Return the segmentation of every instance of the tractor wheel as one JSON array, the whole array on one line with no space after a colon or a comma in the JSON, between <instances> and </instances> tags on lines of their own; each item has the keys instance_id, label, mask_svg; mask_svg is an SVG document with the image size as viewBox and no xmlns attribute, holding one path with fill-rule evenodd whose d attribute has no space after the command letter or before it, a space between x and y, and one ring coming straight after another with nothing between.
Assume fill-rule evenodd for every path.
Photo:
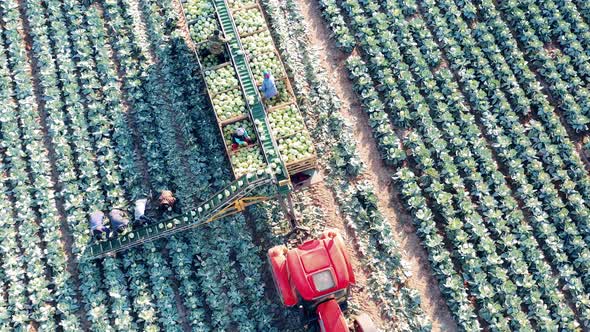
<instances>
[{"instance_id":1,"label":"tractor wheel","mask_svg":"<svg viewBox=\"0 0 590 332\"><path fill-rule=\"evenodd\" d=\"M379 331L372 320L369 315L365 313L361 313L360 315L356 316L353 318L354 330L356 332L377 332Z\"/></svg>"}]
</instances>

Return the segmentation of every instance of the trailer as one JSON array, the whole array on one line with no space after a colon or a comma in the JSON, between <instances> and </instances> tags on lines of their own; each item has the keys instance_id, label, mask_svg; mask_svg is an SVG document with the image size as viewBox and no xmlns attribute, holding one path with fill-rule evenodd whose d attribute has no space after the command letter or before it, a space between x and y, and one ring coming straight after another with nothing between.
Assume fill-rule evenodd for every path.
<instances>
[{"instance_id":1,"label":"trailer","mask_svg":"<svg viewBox=\"0 0 590 332\"><path fill-rule=\"evenodd\" d=\"M285 162L279 143L283 138L270 124L269 115L289 107L299 114L301 135L310 136L301 116L297 103L283 64L273 43L273 50L280 67L278 79L283 81L288 99L276 105L269 105L264 102L258 90L258 86L249 64L249 56L242 44L240 34L233 19L228 3L223 0L213 0L216 19L223 34L229 40L226 45L225 61L208 66L204 65L204 57L201 51L206 42L195 43L193 47L207 91L207 97L215 114L220 135L226 136L228 128L237 123L248 122L255 136L255 144L232 152L230 141L223 139L227 156L230 162L235 180L199 205L185 210L182 215L175 215L146 226L133 229L127 233L104 241L96 241L87 247L84 257L90 259L105 257L162 238L197 227L230 215L242 212L249 206L263 201L274 200L279 202L292 229L297 228L297 217L291 197L292 193L309 185L317 172L317 157L314 151L300 160L291 160ZM215 109L215 97L233 90L238 89L244 100L244 113L230 118L222 118ZM237 82L235 86L223 87L213 86L208 82L206 74L216 71L234 71ZM244 171L235 164L234 157L239 153L250 153L259 154L262 161L257 168ZM248 8L258 10L262 13L260 7L256 5ZM254 33L269 32L267 28ZM255 34L243 34L246 38Z\"/></svg>"}]
</instances>

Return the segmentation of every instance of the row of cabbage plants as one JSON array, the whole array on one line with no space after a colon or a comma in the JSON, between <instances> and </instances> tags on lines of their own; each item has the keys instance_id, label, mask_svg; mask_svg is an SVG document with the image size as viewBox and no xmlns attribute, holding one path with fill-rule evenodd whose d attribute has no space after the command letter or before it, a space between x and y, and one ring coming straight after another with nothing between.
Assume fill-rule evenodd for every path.
<instances>
[{"instance_id":1,"label":"row of cabbage plants","mask_svg":"<svg viewBox=\"0 0 590 332\"><path fill-rule=\"evenodd\" d=\"M430 330L430 323L420 307L420 298L417 292L407 285L407 267L401 257L401 251L393 239L392 230L386 219L380 216L375 200L375 190L367 183L357 186L350 184L362 179L363 168L358 156L354 139L346 134L350 129L339 113L331 110L340 108L340 103L335 95L334 90L328 86L327 75L318 62L317 51L311 50L304 21L298 4L294 1L281 1L277 7L270 3L264 4L282 55L293 79L295 91L311 91L310 99L301 102L304 117L316 141L316 147L321 151L322 163L332 170L325 182L334 193L349 226L349 234L354 247L360 254L362 264L368 267L368 282L369 296L380 306L383 318L393 326L403 329ZM374 121L381 124L380 132L385 140L383 145L392 153L392 163L398 163L399 141L386 127L387 119L377 116ZM377 113L379 108L379 104L371 104ZM342 143L347 146L341 150L337 147Z\"/></svg>"},{"instance_id":2,"label":"row of cabbage plants","mask_svg":"<svg viewBox=\"0 0 590 332\"><path fill-rule=\"evenodd\" d=\"M22 322L26 321L27 317L24 313L24 304L26 300L22 294L24 290L24 283L22 280L25 272L19 254L19 250L17 240L17 230L14 226L14 220L12 217L12 211L9 198L5 193L6 188L4 185L6 178L3 173L0 179L0 189L2 189L0 208L0 216L2 221L0 224L0 239L4 245L0 252L2 255L0 278L4 284L0 289L0 330L8 332L11 328L11 321ZM0 62L6 59L1 57ZM4 95L2 99L4 102Z\"/></svg>"},{"instance_id":3,"label":"row of cabbage plants","mask_svg":"<svg viewBox=\"0 0 590 332\"><path fill-rule=\"evenodd\" d=\"M199 328L208 329L207 324L216 329L227 329L229 324L238 324L242 330L268 329L269 319L263 303L256 309L247 310L247 303L255 301L260 303L263 287L261 280L259 258L254 254L258 251L251 246L252 240L242 232L236 222L243 222L242 218L232 220L219 229L197 230L191 238L190 246L201 259L193 261L199 271L198 276L207 306L212 312L210 325L194 318L190 323ZM169 84L176 84L175 89L179 94L178 98L183 102L182 109L190 109L190 103L198 106L198 90L202 91L202 85L197 87L191 74L195 76L199 74L183 67L188 65L193 67L196 63L175 25L179 15L170 4L160 7L154 2L143 4L153 44L162 43L155 54L161 64L160 69ZM216 144L208 153L199 148L190 157L199 162L197 165L215 170L227 169L223 158L199 158L199 155L223 154L223 148ZM179 134L184 142L190 143L192 131L191 120L186 114L180 114L187 124L180 124L181 129ZM176 243L169 243L169 248L174 250L175 260L181 261L183 253L175 249ZM211 194L213 190L204 185L198 200L206 198L207 193ZM194 307L197 294L193 294L185 306ZM219 232L217 236L207 237L201 232ZM189 197L191 193L186 190L178 190L183 197ZM208 183L208 178L201 178L196 183L204 184ZM223 304L232 303L230 318L228 316L228 307ZM237 239L234 241L212 242L212 238L218 241L225 239ZM181 285L182 286L191 280L188 275ZM202 137L201 133L196 132L198 139L211 139ZM229 258L235 255L238 265ZM240 283L240 275L244 276L245 283ZM231 289L229 294L224 293L221 289ZM210 122L205 125L210 128L216 127ZM186 289L196 289L188 283ZM170 34L172 38L165 38L164 33ZM189 86L195 87L194 91L188 90ZM207 132L217 135L217 130ZM168 44L164 44L166 40L173 40ZM191 101L191 95L197 99ZM205 315L204 309L199 315ZM156 116L156 123L161 123ZM221 184L218 179L213 182ZM181 178L178 173L175 178ZM223 242L227 245L219 246ZM206 161L211 159L214 163ZM184 74L178 74L185 70Z\"/></svg>"},{"instance_id":4,"label":"row of cabbage plants","mask_svg":"<svg viewBox=\"0 0 590 332\"><path fill-rule=\"evenodd\" d=\"M535 172L533 176L531 173L530 181L535 185L534 187L530 185L526 192L521 191L517 191L517 194L526 193L528 196L521 196L521 199L527 203L526 205L528 209L532 209L534 205L536 209L543 206L543 204L532 205L527 199L532 199L535 195L529 190L538 188L541 190L547 190L548 186L551 186L550 182L545 178L540 181L537 179L539 172L543 173L543 167L537 163L534 163L535 167ZM499 150L502 161L509 165L509 172L511 172L511 180L514 180L523 185L526 180L526 176L523 178L524 173L518 165L518 162L523 162L520 160L514 161L514 156L518 156L517 151L526 151L519 149L517 150ZM504 117L499 118L505 125L504 129L513 136L518 133L518 137L521 137L515 142L526 143L527 139L523 134L523 131L517 129L522 126L514 122L515 117ZM496 133L493 138L497 138L497 133L498 127L495 118L486 115L487 119L495 121L492 122L486 121L482 123L490 130L494 130L490 132ZM547 254L551 257L557 248L552 242L549 242L550 245L545 246ZM501 110L505 115L511 112L508 109L509 105L505 99L503 103L499 104L500 108L497 110ZM502 145L499 145L500 148L510 148L507 144L511 141L511 137L505 137L509 139L502 141ZM572 292L576 293L583 292L583 289L580 289L579 278L577 282L577 287L571 289ZM535 224L534 222L539 220L543 222L548 217L543 217L543 219L538 218L530 219L534 226L540 226L540 224ZM555 234L555 229L552 225L551 228L541 228L542 232L550 231ZM533 215L541 216L545 213L538 210L532 210ZM566 279L566 281L575 281L576 278L572 279L565 276L570 274L562 274ZM472 99L472 104L481 105L481 102L477 103L478 99ZM552 205L558 203L554 200L547 202L547 205ZM469 98L474 98L478 97L474 92ZM500 96L495 92L490 89L490 93L496 94L496 98ZM566 233L572 231L571 226L567 229L565 229ZM546 236L538 235L539 239L546 239ZM551 214L555 217L558 213L554 210ZM507 119L511 121L506 126L505 124ZM529 158L523 158L524 161L531 159ZM564 261L562 256L561 257L562 265ZM504 151L510 153L506 156ZM564 235L561 231L557 234ZM485 96L485 94L480 94L479 96ZM457 45L453 45L456 49ZM566 258L564 262L568 262ZM554 224L559 225L559 222Z\"/></svg>"},{"instance_id":5,"label":"row of cabbage plants","mask_svg":"<svg viewBox=\"0 0 590 332\"><path fill-rule=\"evenodd\" d=\"M11 179L10 185L14 200L18 203L18 211L15 215L21 252L17 251L18 255L26 255L28 267L23 279L27 282L21 286L30 291L29 304L22 303L18 307L29 306L31 310L25 318L17 313L12 317L15 330L22 327L29 320L43 329L53 329L60 325L65 329L74 330L79 329L79 319L76 315L77 309L76 291L74 285L74 281L67 268L67 260L61 230L61 217L57 207L48 151L40 134L43 129L40 120L40 112L61 107L58 89L49 92L42 106L30 107L36 103L32 72L44 66L48 58L39 59L35 69L24 51L25 43L18 31L23 29L25 19L32 35L41 35L46 38L44 29L38 25L35 15L43 10L37 2L27 3L23 9L25 13L21 18L18 3L4 2L2 8L7 28L14 31L5 34L8 60L2 62L10 66L4 68L6 76L11 71L14 83L7 82L3 85L7 94L14 94L19 111L14 108L5 114L2 128L7 150L12 157L7 162L7 172ZM15 106L13 99L4 104Z\"/></svg>"},{"instance_id":6,"label":"row of cabbage plants","mask_svg":"<svg viewBox=\"0 0 590 332\"><path fill-rule=\"evenodd\" d=\"M84 78L78 88L73 72L73 58L68 51L69 43L66 35L62 33L67 27L71 28L70 35L85 29L79 25L85 20L79 5L73 1L65 3L69 16L64 19L59 3L51 2L48 6L48 16L52 19L50 39L54 42L59 74L63 79L64 85L57 85L64 91L68 91L70 98L67 102L65 121L75 136L69 138L69 144L76 146L79 164L71 169L64 168L64 173L80 169L81 178L88 179L88 184L80 180L80 193L70 192L69 199L76 199L86 203L76 207L83 211L69 211L68 216L77 216L76 224L71 225L74 230L76 246L81 246L74 251L82 250L88 235L85 212L98 208L104 209L108 203L120 205L124 203L119 165L115 165L114 155L130 156L130 146L115 148L111 136L118 136L117 132L112 133L109 123L113 123L120 127L121 120L110 118L108 111L112 106L113 82L112 71L109 77L99 69L109 68L103 64L109 60L99 39L93 39L95 44L89 45L87 37L76 39L72 46L72 51L79 56L77 65ZM100 273L95 264L80 263L82 290L86 299L89 319L96 330L109 330L112 326L119 329L132 330L136 328L132 318L125 276L121 270L121 263L109 257L100 265L104 272L104 284L101 280ZM55 135L60 132L59 125L54 123L53 139L60 139ZM104 96L92 90L99 86L104 86ZM89 111L80 108L79 100L85 100ZM59 117L59 110L54 110L49 117ZM113 320L109 323L104 318L109 316L108 309ZM104 303L107 293L111 302ZM94 10L89 12L89 16L97 14ZM101 286L105 288L106 294L100 291ZM47 45L44 49L49 50L51 46ZM95 169L93 164L95 160L97 164ZM90 130L95 134L89 135ZM74 204L67 202L70 207ZM93 154L88 151L98 152ZM89 51L93 49L98 52ZM100 168L100 172L95 171Z\"/></svg>"},{"instance_id":7,"label":"row of cabbage plants","mask_svg":"<svg viewBox=\"0 0 590 332\"><path fill-rule=\"evenodd\" d=\"M434 98L430 94L426 100L419 92L418 85L414 80L409 66L405 64L392 31L388 27L389 23L384 16L377 16L383 20L369 23L356 21L356 28L363 26L368 33L377 36L377 43L370 52L379 52L379 46L390 51L380 62L372 61L380 70L390 66L386 65L390 60L400 72L394 72L400 79L398 88L403 96L413 101L409 107L413 108L414 118L412 124L418 130L408 136L406 144L412 150L412 156L420 168L424 162L423 171L429 168L436 173L424 173L427 177L423 185L428 188L434 205L444 212L443 218L446 222L445 229L454 246L454 258L460 262L469 280L473 280L470 284L472 293L477 294L483 309L480 315L490 323L501 323L506 320L494 310L501 308L500 303L514 311L514 321L519 320L524 323L519 308L521 299L505 292L507 280L497 277L505 273L501 265L488 265L486 270L480 271L482 267L474 252L464 250L470 245L492 260L498 254L491 248L485 248L484 243L491 240L488 231L481 225L481 215L471 207L463 180L459 177L453 177L453 171L456 167L450 158L447 142L438 130L432 126L433 122L428 113L427 101ZM359 3L355 1L347 1L344 6L353 17L363 16L364 10L360 10ZM446 199L456 198L457 211L440 209L442 196ZM439 184L436 192L432 185L438 183L437 172L447 173L451 177L446 185ZM419 79L423 81L427 68L419 68L420 62L416 61L412 71L420 73ZM379 15L379 6L367 6L367 15ZM465 217L471 226L464 225L460 222L452 225L451 221L458 221L460 217ZM430 158L429 149L439 152L436 158ZM470 234L471 241L461 237L462 231L464 235ZM486 288L495 292L483 293ZM367 45L365 41L361 39L361 44ZM479 229L473 226L479 224ZM437 192L441 196L436 198ZM452 200L447 202L452 205Z\"/></svg>"},{"instance_id":8,"label":"row of cabbage plants","mask_svg":"<svg viewBox=\"0 0 590 332\"><path fill-rule=\"evenodd\" d=\"M349 29L339 8L335 0L320 0L319 4L322 10L322 16L325 18L329 25L336 43L336 46L345 52L351 52L355 45L355 40Z\"/></svg>"},{"instance_id":9,"label":"row of cabbage plants","mask_svg":"<svg viewBox=\"0 0 590 332\"><path fill-rule=\"evenodd\" d=\"M572 66L570 56L564 56L558 48L552 50L553 56L545 49L545 45L536 32L532 22L542 19L539 13L539 9L531 11L532 15L538 14L529 20L525 14L530 8L536 8L535 4L525 4L527 9L523 11L519 3L508 1L500 3L500 8L505 15L517 38L523 45L524 54L533 67L547 85L553 98L561 104L560 109L564 114L569 124L575 131L582 132L587 131L589 109L589 94L584 82L578 77L578 73Z\"/></svg>"},{"instance_id":10,"label":"row of cabbage plants","mask_svg":"<svg viewBox=\"0 0 590 332\"><path fill-rule=\"evenodd\" d=\"M436 87L437 82L432 79L432 75L425 71L419 71L426 69L425 64L429 64L431 68L438 65L437 61L432 61L433 45L437 45L428 34L428 28L425 27L421 19L412 17L410 24L410 30L408 33L408 28L401 24L395 25L395 35L393 36L400 43L402 52L413 65L411 68L413 69L415 77L418 77L423 84L421 90L423 90L426 96L436 96L436 91L432 91L432 87ZM558 292L556 292L548 286L555 285L555 280L550 282L542 282L538 290L535 290L535 294L539 294L539 290L540 290L544 297L543 299L549 303L552 303L552 308L554 317L560 317L562 320L561 327L569 327L576 326L577 323L574 321L572 312L567 310L562 310L560 307L561 301L563 301L563 295ZM384 12L389 14L387 19L391 19L393 23L394 22L403 22L398 14L401 12L406 12L405 8L399 7L393 2L386 2L386 8ZM535 308L535 316L536 314L539 321L545 321L546 318L548 318L548 312L544 309L544 305L542 301L531 301L529 300L527 304ZM538 267L540 262L544 262L542 257L536 257L537 259L533 261L535 265L530 266L532 274L536 272L535 280L543 280L544 274L549 271L548 267L546 263L539 266L543 266L544 266L543 273L538 274L537 265ZM531 246L531 241L526 237L522 238L529 240L521 244L522 251L510 251L511 255L522 255L523 252L526 255L535 255L534 251L531 250L535 248ZM445 68L441 68L439 72L435 72L436 77L439 84L444 84L452 82L448 78L452 78L452 74L448 73L444 75L438 75L445 72ZM477 150L471 150L474 152L470 152L463 150L457 150L462 153L456 156L462 159L467 158L465 165L469 165L475 162L475 160L469 161L469 154L477 152ZM402 83L407 80L411 77L408 75L404 75L402 71L398 76L402 79L400 79L402 91L412 84L412 81L407 81L410 83ZM474 119L473 117L469 118L466 114L459 113L459 119L465 121L463 125L469 125L473 126ZM444 116L446 107L441 110L443 110L442 117L440 120L435 119L436 123L447 119L447 121L452 120L452 116L447 110ZM376 27L382 28L387 27L379 19L385 16L378 17L383 14L374 12L372 14L373 20L377 20L382 25L376 25ZM486 189L480 185L474 182L475 188L480 190L479 195L490 194L490 188ZM420 56L418 56L420 52L413 46L417 45L413 42L412 43L410 32L416 37L418 43L417 44L418 49L424 54L424 59L420 59ZM482 200L482 206L491 211L502 212L494 209L494 205L489 205L490 201ZM487 162L493 162L487 165L482 167L482 172L490 169L489 167L494 165L493 161L488 153L483 156L488 155ZM558 166L566 165L559 159L550 161L554 170ZM381 84L381 86L377 86L381 88L382 92L385 92L385 98L389 98L391 95L391 88L387 87L383 89ZM578 209L586 209L580 201L580 195L578 194L574 201L577 202ZM550 122L555 119L549 116L543 117L543 121L551 125L555 125L555 122ZM493 233L491 234L497 238L495 239L502 239L503 233L498 233L496 229L492 227ZM454 123L450 122L451 127L444 127L451 132L458 134L456 124L453 130L453 124ZM475 141L473 146L476 148L485 146L485 142L481 141ZM374 48L366 52L373 56L377 55L378 57L380 53ZM546 135L541 135L540 139L546 144L550 137ZM517 234L522 233L518 228L519 223L514 223L512 229L517 231ZM559 127L553 126L554 127L548 126L549 128L553 129L552 135L553 137L554 132L560 132ZM409 96L412 100L416 100L416 96L411 93L406 92L405 96ZM443 92L448 91L449 84L445 85L440 85ZM569 192L571 193L572 187L576 184L570 181L566 183L568 183ZM440 105L431 105L432 109L440 112ZM384 70L380 70L375 73L378 77L382 77ZM502 202L502 204L510 204L506 207L515 206L516 201L511 203L507 202ZM361 92L361 97L370 96L373 94L371 93ZM551 157L555 158L557 153L555 145L552 149L548 151L555 151L556 153L551 156ZM521 256L519 265L515 265L515 268L522 265L523 260ZM462 142L460 141L456 141L460 138L456 137L449 142ZM496 171L496 176L489 179L497 178L498 175L502 176L502 174ZM467 174L471 174L471 178L475 177L471 169ZM580 187L582 188L586 185L583 183L587 180L582 180ZM439 141L439 145L434 150L438 152L441 146ZM535 125L534 128L539 129L544 129L539 125ZM535 240L533 236L528 232L527 236L534 240ZM448 13L457 13L458 11L449 10L451 11L445 11ZM381 35L389 33L386 31L380 31L379 32ZM576 157L572 157L574 160L573 164L581 165L575 161ZM565 168L560 174L562 176L567 176L567 174L564 174ZM530 299L531 297L526 296L523 292L524 299ZM585 230L584 224L581 225L581 230ZM437 17L440 21L440 16L436 17L432 16L434 21ZM471 127L475 130L474 134L478 132L477 128ZM572 173L580 175L579 171L575 171ZM503 190L505 193L507 188L504 184ZM523 273L521 272L518 274L514 276L519 280L518 275ZM457 145L458 149L466 143L462 143L462 145ZM510 228L506 228L502 231L510 231ZM358 16L360 13L360 11L353 13ZM492 190L500 190L501 186L496 189L492 188ZM537 299L539 297L534 295L532 298ZM351 3L347 2L344 6L345 9L346 5ZM368 101L375 98L369 97ZM476 178L481 178L481 173ZM472 179L469 179L467 183L469 184ZM370 21L363 21L367 27L366 23ZM418 112L420 112L420 109L414 109ZM357 62L358 65L357 60L353 60L353 63ZM352 68L354 71L355 67L353 64ZM373 39L372 43L375 43L375 39ZM375 63L376 62L372 58L372 62ZM355 7L355 10L358 10L358 7ZM440 36L446 36L441 33ZM367 46L362 44L361 40L361 46ZM357 65L357 74L359 71ZM530 135L531 137L535 137L535 135ZM391 47L391 43L387 45ZM470 136L473 138L478 136ZM483 179L487 179L486 175ZM481 191L482 189L485 189L482 193ZM562 300L555 301L560 298ZM371 6L368 6L370 11ZM365 28L364 32L368 31ZM490 182L491 185L495 182ZM475 193L479 192L476 189ZM518 270L510 270L513 271L520 271ZM579 291L574 291L575 294ZM581 294L582 298L586 295L582 295ZM363 20L361 17L359 21ZM419 69L421 65L423 68ZM513 216L512 217L507 220L511 220ZM469 8L467 5L465 8ZM463 31L469 31L467 29ZM453 49L457 51L457 48ZM388 56L392 56L389 53ZM433 101L437 101L434 98ZM423 113L417 113L422 115ZM505 211L511 211L506 209ZM484 209L483 212L487 212ZM518 218L522 220L522 217ZM529 273L525 273L526 276ZM468 154L465 155L466 151ZM530 280L530 277L527 278ZM440 68L436 68L437 70ZM394 111L398 111L397 109ZM543 155L547 155L546 153ZM495 168L497 169L497 165Z\"/></svg>"},{"instance_id":11,"label":"row of cabbage plants","mask_svg":"<svg viewBox=\"0 0 590 332\"><path fill-rule=\"evenodd\" d=\"M33 252L39 244L40 240L36 231L30 226L32 234L28 236L19 233L23 230L21 217L31 217L29 206L23 205L23 211L15 214L10 200L6 193L11 191L15 200L21 198L22 188L18 188L18 184L29 178L24 169L20 173L15 173L13 162L8 160L3 160L8 156L14 154L21 167L24 161L18 157L24 154L19 144L20 136L16 116L19 100L12 100L13 84L7 58L7 53L2 42L0 44L0 63L1 67L0 78L2 87L2 115L5 120L2 124L1 131L4 144L3 155L2 188L8 190L3 192L3 215L9 218L3 219L2 228L2 239L3 243L2 252L2 266L5 272L2 280L3 286L6 290L6 302L3 306L4 315L6 319L3 323L4 329L17 328L26 328L32 316L42 324L49 326L56 326L46 321L53 318L51 312L56 309L52 306L45 308L48 313L44 315L39 315L39 306L48 296L40 293L48 286L48 281L43 278L44 271L37 272L28 262L37 263L42 270L44 266L39 264L41 254ZM15 33L13 39L7 36L7 45L9 50L18 44L19 35ZM18 17L12 16L8 13L6 26L15 26ZM21 246L29 247L26 254L34 254L31 260L25 260L23 255L26 249ZM27 82L29 75L23 75L22 81ZM11 137L6 130L15 130ZM29 279L34 282L28 287ZM22 203L30 203L30 198ZM8 179L13 179L11 184Z\"/></svg>"}]
</instances>

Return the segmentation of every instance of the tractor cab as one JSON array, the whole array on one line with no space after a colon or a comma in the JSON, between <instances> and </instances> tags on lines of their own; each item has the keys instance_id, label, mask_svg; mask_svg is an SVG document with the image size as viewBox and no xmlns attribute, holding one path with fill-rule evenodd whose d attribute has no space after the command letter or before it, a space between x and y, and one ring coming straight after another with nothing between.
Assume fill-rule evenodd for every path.
<instances>
[{"instance_id":1,"label":"tractor cab","mask_svg":"<svg viewBox=\"0 0 590 332\"><path fill-rule=\"evenodd\" d=\"M298 305L304 310L305 320L309 317L316 321L320 331L339 332L349 331L343 312L346 307L346 303L351 285L355 283L355 279L351 263L343 240L336 231L329 230L324 232L320 238L307 241L293 249L289 249L283 245L271 248L268 252L268 258L271 266L274 282L282 302L287 307ZM370 327L361 328L360 331L372 331Z\"/></svg>"}]
</instances>

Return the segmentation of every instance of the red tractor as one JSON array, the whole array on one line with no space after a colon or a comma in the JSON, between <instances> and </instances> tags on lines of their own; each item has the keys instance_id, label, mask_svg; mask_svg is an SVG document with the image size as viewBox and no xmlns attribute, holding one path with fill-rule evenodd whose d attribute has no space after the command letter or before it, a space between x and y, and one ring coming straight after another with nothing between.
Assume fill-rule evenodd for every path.
<instances>
[{"instance_id":1,"label":"red tractor","mask_svg":"<svg viewBox=\"0 0 590 332\"><path fill-rule=\"evenodd\" d=\"M336 231L325 231L320 238L307 241L293 249L289 249L283 245L273 247L267 252L275 285L284 305L290 307L298 304L303 308L306 321L317 321L316 328L323 332L350 332L346 319L343 314L351 285L355 283L355 278L348 253L343 240ZM353 331L371 332L377 330L369 316L365 313L354 318Z\"/></svg>"}]
</instances>

